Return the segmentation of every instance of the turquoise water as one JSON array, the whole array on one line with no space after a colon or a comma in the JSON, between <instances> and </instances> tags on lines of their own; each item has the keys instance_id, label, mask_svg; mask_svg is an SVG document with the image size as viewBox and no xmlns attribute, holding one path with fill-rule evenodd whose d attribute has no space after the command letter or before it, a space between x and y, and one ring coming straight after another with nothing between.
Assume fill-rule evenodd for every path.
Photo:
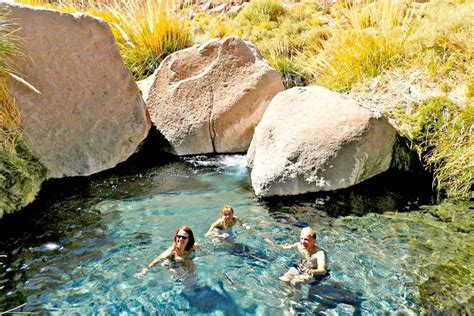
<instances>
[{"instance_id":1,"label":"turquoise water","mask_svg":"<svg viewBox=\"0 0 474 316\"><path fill-rule=\"evenodd\" d=\"M82 194L49 206L46 228L33 229L32 236L16 237L10 250L1 252L0 305L6 309L21 305L17 311L68 314L135 314L156 312L161 315L187 314L232 315L256 314L261 315L283 315L289 313L343 315L361 314L374 315L399 311L416 311L417 288L410 274L410 259L412 254L408 244L408 235L417 231L416 223L400 223L392 219L376 215L366 215L361 226L357 217L332 218L312 212L293 214L269 209L257 201L248 185L245 156L224 156L213 158L192 158L153 168L144 173L108 177L92 181ZM312 225L318 232L318 245L327 251L332 276L317 284L292 288L277 279L298 259L294 253L269 248L263 238L268 237L280 243L298 241L300 226ZM192 227L197 241L203 246L204 251L196 253L193 267L172 269L156 266L144 277L139 279L133 276L170 245L176 228L185 224ZM234 242L223 243L203 237L209 226L218 216L223 204L232 204L236 214L252 227L250 231L236 226Z\"/></svg>"}]
</instances>

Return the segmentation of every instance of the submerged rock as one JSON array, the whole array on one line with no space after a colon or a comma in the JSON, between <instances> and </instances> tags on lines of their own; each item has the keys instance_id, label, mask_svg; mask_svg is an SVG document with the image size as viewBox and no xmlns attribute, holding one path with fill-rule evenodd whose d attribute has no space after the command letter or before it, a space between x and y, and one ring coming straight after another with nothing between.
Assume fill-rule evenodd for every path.
<instances>
[{"instance_id":1,"label":"submerged rock","mask_svg":"<svg viewBox=\"0 0 474 316\"><path fill-rule=\"evenodd\" d=\"M396 134L395 130L381 114L359 106L355 101L321 87L293 88L280 93L273 99L256 130L247 155L248 166L251 170L251 182L256 194L262 197L281 195L295 195L310 192L326 191L349 187L382 172L386 171L390 165Z\"/></svg>"},{"instance_id":2,"label":"submerged rock","mask_svg":"<svg viewBox=\"0 0 474 316\"><path fill-rule=\"evenodd\" d=\"M110 168L127 159L136 149L138 145L147 135L150 125L150 121L138 89L130 73L124 66L112 33L105 22L84 14L70 14L7 2L1 2L0 7L11 12L11 19L21 27L16 34L23 39L25 56L17 55L15 62L20 73L37 91L29 88L25 85L16 81L11 81L10 88L20 110L22 119L22 127L27 137L31 151L47 169L47 178L59 178L67 176L88 175Z\"/></svg>"},{"instance_id":3,"label":"submerged rock","mask_svg":"<svg viewBox=\"0 0 474 316\"><path fill-rule=\"evenodd\" d=\"M255 46L236 37L229 37L221 40L212 40L207 43L176 52L167 57L153 75L155 79L149 90L142 93L148 96L147 105L153 122L170 144L172 152L178 155L245 152L249 145L255 128L274 95L283 90L283 84L277 72L269 66Z\"/></svg>"}]
</instances>

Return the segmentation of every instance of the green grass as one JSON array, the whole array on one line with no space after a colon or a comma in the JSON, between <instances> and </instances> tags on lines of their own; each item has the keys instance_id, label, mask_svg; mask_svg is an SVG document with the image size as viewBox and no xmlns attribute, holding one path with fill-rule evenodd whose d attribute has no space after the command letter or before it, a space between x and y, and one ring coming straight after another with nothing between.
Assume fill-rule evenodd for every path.
<instances>
[{"instance_id":1,"label":"green grass","mask_svg":"<svg viewBox=\"0 0 474 316\"><path fill-rule=\"evenodd\" d=\"M416 114L407 118L397 118L407 123L402 131L413 141L414 146L426 164L434 173L437 188L446 192L449 197L473 197L472 193L474 181L474 130L474 107L469 105L461 106L454 103L445 97L437 97L431 99L417 109Z\"/></svg>"}]
</instances>

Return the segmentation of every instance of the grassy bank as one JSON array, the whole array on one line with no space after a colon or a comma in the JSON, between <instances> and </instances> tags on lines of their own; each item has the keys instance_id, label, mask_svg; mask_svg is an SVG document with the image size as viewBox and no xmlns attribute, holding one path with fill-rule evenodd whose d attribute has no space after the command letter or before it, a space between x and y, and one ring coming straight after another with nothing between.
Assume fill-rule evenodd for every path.
<instances>
[{"instance_id":1,"label":"grassy bank","mask_svg":"<svg viewBox=\"0 0 474 316\"><path fill-rule=\"evenodd\" d=\"M26 140L21 128L21 119L19 111L15 101L9 91L7 83L15 72L15 69L9 61L11 57L18 55L21 51L19 43L19 39L15 36L16 26L10 21L6 12L0 12L0 131L0 219L4 213L9 213L17 210L32 202L46 176L46 171L42 165L32 156L26 144Z\"/></svg>"}]
</instances>

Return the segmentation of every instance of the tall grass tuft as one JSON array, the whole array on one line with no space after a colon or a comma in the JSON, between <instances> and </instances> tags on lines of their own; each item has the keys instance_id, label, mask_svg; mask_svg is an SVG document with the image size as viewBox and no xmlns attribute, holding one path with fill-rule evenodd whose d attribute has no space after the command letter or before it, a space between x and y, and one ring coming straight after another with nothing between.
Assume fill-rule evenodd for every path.
<instances>
[{"instance_id":1,"label":"tall grass tuft","mask_svg":"<svg viewBox=\"0 0 474 316\"><path fill-rule=\"evenodd\" d=\"M279 17L285 14L285 10L283 6L283 0L253 0L238 14L239 18L254 22L267 21L277 21Z\"/></svg>"},{"instance_id":2,"label":"tall grass tuft","mask_svg":"<svg viewBox=\"0 0 474 316\"><path fill-rule=\"evenodd\" d=\"M11 57L19 55L22 51L19 47L19 40L15 34L18 29L8 18L7 12L0 12L0 219L4 213L9 213L24 207L32 201L39 190L42 182L46 177L46 169L33 157L26 144L26 140L22 130L20 112L8 88L8 81L15 71L11 61Z\"/></svg>"},{"instance_id":3,"label":"tall grass tuft","mask_svg":"<svg viewBox=\"0 0 474 316\"><path fill-rule=\"evenodd\" d=\"M188 22L180 18L174 13L170 2L163 0L159 1L153 0L129 0L131 1L120 2L116 1L106 7L117 22L111 22L112 26L118 30L121 35L118 39L120 51L126 65L134 75L136 79L143 79L152 73L166 56L178 50L191 46L193 42L192 36Z\"/></svg>"},{"instance_id":4,"label":"tall grass tuft","mask_svg":"<svg viewBox=\"0 0 474 316\"><path fill-rule=\"evenodd\" d=\"M403 131L414 141L415 147L428 166L433 170L437 188L446 191L448 197L472 197L472 191L474 184L474 107L467 105L463 107L452 102L444 97L437 97L431 99L422 105L414 115L405 120L408 124Z\"/></svg>"},{"instance_id":5,"label":"tall grass tuft","mask_svg":"<svg viewBox=\"0 0 474 316\"><path fill-rule=\"evenodd\" d=\"M132 73L137 80L142 79L152 74L166 56L178 50L188 47L193 44L192 35L189 22L177 14L174 10L174 1L170 0L112 0L108 1L92 0L62 0L56 3L51 3L46 0L19 0L25 3L47 7L66 12L75 12L82 11L105 20L109 24L116 39L123 59L126 66Z\"/></svg>"},{"instance_id":6,"label":"tall grass tuft","mask_svg":"<svg viewBox=\"0 0 474 316\"><path fill-rule=\"evenodd\" d=\"M423 16L423 20L413 32L412 41L412 49L420 52L416 62L419 66L427 68L429 79L435 81L441 82L455 75L463 75L469 72L470 65L474 65L474 43L473 39L474 21L472 12L474 12L474 1L467 1L455 5L450 1L433 0L428 5Z\"/></svg>"},{"instance_id":7,"label":"tall grass tuft","mask_svg":"<svg viewBox=\"0 0 474 316\"><path fill-rule=\"evenodd\" d=\"M305 76L296 66L292 59L297 50L295 48L295 44L288 38L281 37L273 40L266 41L261 44L262 52L267 59L269 63L281 76L284 84L286 88L289 88L297 86L304 86L306 83Z\"/></svg>"},{"instance_id":8,"label":"tall grass tuft","mask_svg":"<svg viewBox=\"0 0 474 316\"><path fill-rule=\"evenodd\" d=\"M0 14L0 99L1 106L0 109L0 148L5 151L11 154L15 154L15 144L17 140L22 138L20 114L18 109L7 87L7 83L12 73L14 72L14 68L11 62L12 57L19 53L18 44L19 40L15 34L18 28L7 19L7 12L3 11Z\"/></svg>"},{"instance_id":9,"label":"tall grass tuft","mask_svg":"<svg viewBox=\"0 0 474 316\"><path fill-rule=\"evenodd\" d=\"M312 81L338 91L347 91L357 82L364 78L373 77L390 68L402 65L407 55L406 46L406 40L411 31L410 26L413 16L413 11L409 9L404 1L378 0L374 2L364 1L339 7L340 14L344 15L348 23L338 25L331 33L331 38L324 43L322 52L316 55L311 52L303 52L296 62L313 77Z\"/></svg>"}]
</instances>

